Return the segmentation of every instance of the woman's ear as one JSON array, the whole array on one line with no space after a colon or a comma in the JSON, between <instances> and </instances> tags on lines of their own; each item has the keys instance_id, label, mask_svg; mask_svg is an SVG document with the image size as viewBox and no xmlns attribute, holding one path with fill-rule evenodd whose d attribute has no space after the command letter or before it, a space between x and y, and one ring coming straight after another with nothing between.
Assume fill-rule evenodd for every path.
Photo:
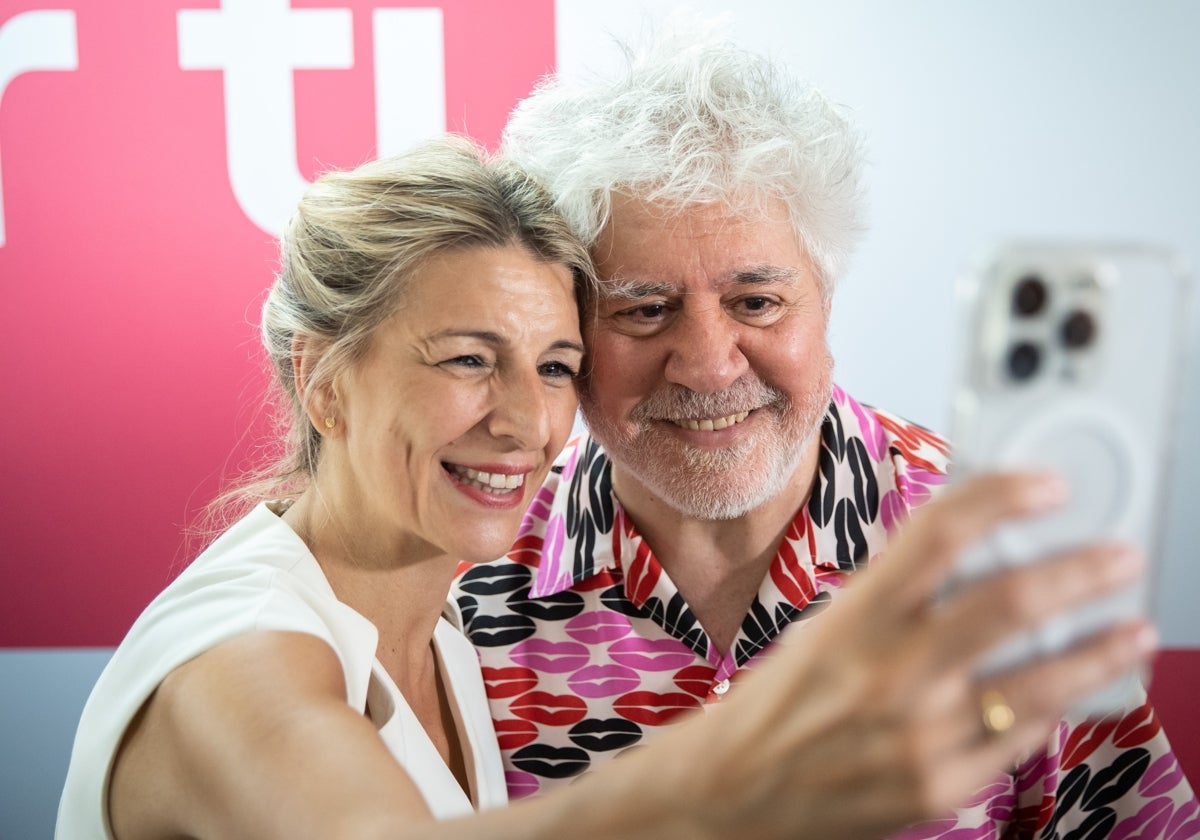
<instances>
[{"instance_id":1,"label":"woman's ear","mask_svg":"<svg viewBox=\"0 0 1200 840\"><path fill-rule=\"evenodd\" d=\"M337 428L336 397L331 383L327 381L319 386L314 386L313 373L328 347L328 342L298 333L293 336L291 351L293 373L298 399L308 417L309 421L319 434L327 436Z\"/></svg>"}]
</instances>

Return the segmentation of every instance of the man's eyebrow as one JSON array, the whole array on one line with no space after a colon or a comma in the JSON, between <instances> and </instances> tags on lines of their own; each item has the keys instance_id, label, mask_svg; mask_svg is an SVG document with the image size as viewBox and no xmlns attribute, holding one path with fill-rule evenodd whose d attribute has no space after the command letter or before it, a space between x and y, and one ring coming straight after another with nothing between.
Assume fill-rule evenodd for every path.
<instances>
[{"instance_id":1,"label":"man's eyebrow","mask_svg":"<svg viewBox=\"0 0 1200 840\"><path fill-rule=\"evenodd\" d=\"M671 283L650 281L633 278L626 278L614 277L602 282L601 296L605 299L630 300L638 300L650 297L670 295L677 292L677 288Z\"/></svg>"},{"instance_id":2,"label":"man's eyebrow","mask_svg":"<svg viewBox=\"0 0 1200 840\"><path fill-rule=\"evenodd\" d=\"M731 279L732 283L738 285L750 285L776 283L793 284L799 280L801 273L797 268L787 266L767 265L762 265L737 271L732 274Z\"/></svg>"},{"instance_id":3,"label":"man's eyebrow","mask_svg":"<svg viewBox=\"0 0 1200 840\"><path fill-rule=\"evenodd\" d=\"M603 282L602 297L609 300L638 300L658 296L668 296L680 293L678 287L672 283L631 278L613 277ZM800 277L800 271L793 267L764 264L734 271L729 276L728 284L733 285L760 285L773 283L794 284Z\"/></svg>"}]
</instances>

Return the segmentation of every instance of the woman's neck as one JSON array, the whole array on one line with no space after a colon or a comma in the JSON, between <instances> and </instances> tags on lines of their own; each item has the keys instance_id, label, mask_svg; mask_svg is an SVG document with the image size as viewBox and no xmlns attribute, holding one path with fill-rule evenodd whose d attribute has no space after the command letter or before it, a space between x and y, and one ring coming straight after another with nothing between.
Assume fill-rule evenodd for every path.
<instances>
[{"instance_id":1,"label":"woman's neck","mask_svg":"<svg viewBox=\"0 0 1200 840\"><path fill-rule=\"evenodd\" d=\"M391 523L373 523L360 514L344 513L333 496L314 483L284 513L282 518L300 536L316 559L338 599L371 621L379 631L380 660L409 662L421 670L417 663L428 663L428 649L457 565L457 560ZM404 678L393 673L399 683Z\"/></svg>"}]
</instances>

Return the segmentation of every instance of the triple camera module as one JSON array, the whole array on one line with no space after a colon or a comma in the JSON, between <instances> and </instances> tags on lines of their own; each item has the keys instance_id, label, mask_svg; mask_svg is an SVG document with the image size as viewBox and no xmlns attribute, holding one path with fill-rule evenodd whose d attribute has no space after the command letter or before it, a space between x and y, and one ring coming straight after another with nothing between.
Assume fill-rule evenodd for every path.
<instances>
[{"instance_id":1,"label":"triple camera module","mask_svg":"<svg viewBox=\"0 0 1200 840\"><path fill-rule=\"evenodd\" d=\"M1071 371L1070 359L1093 345L1097 334L1097 320L1089 305L1090 292L1097 287L1092 278L1080 278L1068 283L1048 281L1042 273L1031 272L1020 276L1012 287L1010 299L1010 327L1015 328L1005 359L1005 370L1008 378L1020 382L1031 380L1045 369L1049 358L1065 353L1064 371Z\"/></svg>"}]
</instances>

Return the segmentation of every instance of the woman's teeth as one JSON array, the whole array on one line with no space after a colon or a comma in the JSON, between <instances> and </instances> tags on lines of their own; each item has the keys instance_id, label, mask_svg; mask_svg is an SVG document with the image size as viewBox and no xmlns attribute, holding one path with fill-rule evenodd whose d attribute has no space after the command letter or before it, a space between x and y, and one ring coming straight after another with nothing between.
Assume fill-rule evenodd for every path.
<instances>
[{"instance_id":1,"label":"woman's teeth","mask_svg":"<svg viewBox=\"0 0 1200 840\"><path fill-rule=\"evenodd\" d=\"M489 473L458 465L446 464L447 468L459 479L484 491L496 494L506 493L522 486L525 478L524 474Z\"/></svg>"},{"instance_id":2,"label":"woman's teeth","mask_svg":"<svg viewBox=\"0 0 1200 840\"><path fill-rule=\"evenodd\" d=\"M727 416L718 418L697 420L689 419L671 420L674 424L682 428L693 430L711 431L724 429L741 422L749 415L748 410Z\"/></svg>"}]
</instances>

